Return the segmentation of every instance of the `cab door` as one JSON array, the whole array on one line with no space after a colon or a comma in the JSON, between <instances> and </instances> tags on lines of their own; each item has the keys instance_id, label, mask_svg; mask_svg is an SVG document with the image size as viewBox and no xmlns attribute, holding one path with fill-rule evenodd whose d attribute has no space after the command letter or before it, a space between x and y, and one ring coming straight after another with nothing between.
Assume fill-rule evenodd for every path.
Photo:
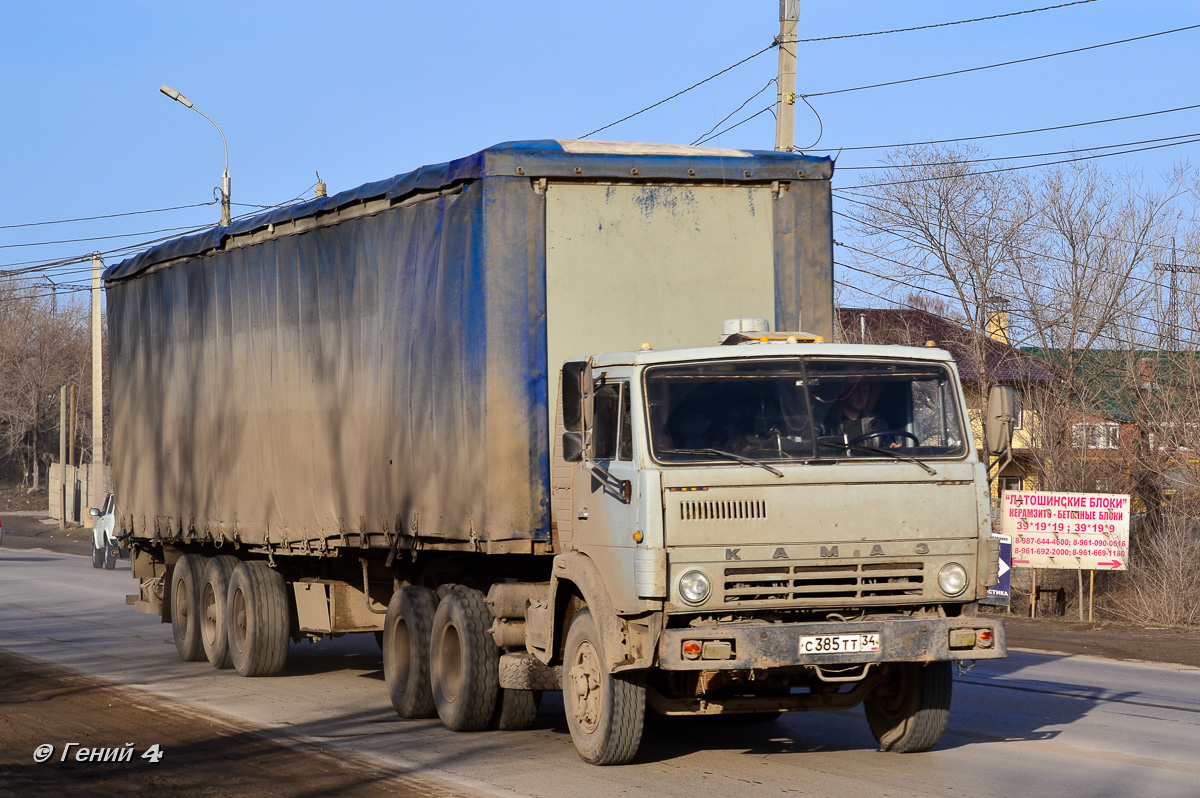
<instances>
[{"instance_id":1,"label":"cab door","mask_svg":"<svg viewBox=\"0 0 1200 798\"><path fill-rule=\"evenodd\" d=\"M630 601L637 603L633 585L636 555L636 543L633 536L638 522L638 470L634 454L634 428L631 408L630 369L610 369L595 375L593 397L594 410L591 455L594 468L585 463L577 464L573 494L573 548L589 555L603 574L611 596L620 605Z\"/></svg>"}]
</instances>

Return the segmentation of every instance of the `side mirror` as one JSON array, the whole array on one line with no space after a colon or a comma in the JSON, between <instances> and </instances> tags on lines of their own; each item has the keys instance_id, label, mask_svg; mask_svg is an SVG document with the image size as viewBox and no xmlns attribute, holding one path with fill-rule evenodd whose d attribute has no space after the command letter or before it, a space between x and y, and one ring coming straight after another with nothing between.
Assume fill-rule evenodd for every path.
<instances>
[{"instance_id":1,"label":"side mirror","mask_svg":"<svg viewBox=\"0 0 1200 798\"><path fill-rule=\"evenodd\" d=\"M563 434L562 445L562 451L563 459L568 462L579 462L583 461L583 436L582 432L567 432Z\"/></svg>"},{"instance_id":2,"label":"side mirror","mask_svg":"<svg viewBox=\"0 0 1200 798\"><path fill-rule=\"evenodd\" d=\"M593 382L590 363L586 361L567 361L562 367L562 407L564 427L568 432L577 433L591 428L593 411L591 394Z\"/></svg>"},{"instance_id":3,"label":"side mirror","mask_svg":"<svg viewBox=\"0 0 1200 798\"><path fill-rule=\"evenodd\" d=\"M97 518L101 516L101 511L97 508L89 508L89 516Z\"/></svg>"},{"instance_id":4,"label":"side mirror","mask_svg":"<svg viewBox=\"0 0 1200 798\"><path fill-rule=\"evenodd\" d=\"M1013 433L1020 410L1020 399L1015 389L1005 385L994 385L989 393L985 425L985 438L988 452L996 457L1008 454L1011 448Z\"/></svg>"}]
</instances>

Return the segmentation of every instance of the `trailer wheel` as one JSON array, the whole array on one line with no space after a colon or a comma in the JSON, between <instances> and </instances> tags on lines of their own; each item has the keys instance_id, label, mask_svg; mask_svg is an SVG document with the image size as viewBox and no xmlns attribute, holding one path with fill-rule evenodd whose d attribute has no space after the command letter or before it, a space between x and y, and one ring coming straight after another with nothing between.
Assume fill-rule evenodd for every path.
<instances>
[{"instance_id":1,"label":"trailer wheel","mask_svg":"<svg viewBox=\"0 0 1200 798\"><path fill-rule=\"evenodd\" d=\"M392 705L402 718L432 718L437 715L430 679L430 642L437 601L433 591L420 586L405 586L394 592L389 603L382 633L383 671Z\"/></svg>"},{"instance_id":2,"label":"trailer wheel","mask_svg":"<svg viewBox=\"0 0 1200 798\"><path fill-rule=\"evenodd\" d=\"M446 727L455 731L474 731L486 728L492 719L499 689L499 651L488 631L492 619L481 592L459 585L444 594L434 616L430 649L431 685L438 716Z\"/></svg>"},{"instance_id":3,"label":"trailer wheel","mask_svg":"<svg viewBox=\"0 0 1200 798\"><path fill-rule=\"evenodd\" d=\"M880 750L901 753L914 753L928 751L937 744L947 725L952 691L951 662L941 661L923 665L919 663L900 663L891 665L891 680L874 691L864 699L864 710L873 735L879 744Z\"/></svg>"},{"instance_id":4,"label":"trailer wheel","mask_svg":"<svg viewBox=\"0 0 1200 798\"><path fill-rule=\"evenodd\" d=\"M538 698L536 691L500 688L495 710L491 725L498 730L507 731L517 731L529 729L535 722L538 710Z\"/></svg>"},{"instance_id":5,"label":"trailer wheel","mask_svg":"<svg viewBox=\"0 0 1200 798\"><path fill-rule=\"evenodd\" d=\"M104 538L103 563L104 570L114 570L118 558L118 554L115 543L105 534Z\"/></svg>"},{"instance_id":6,"label":"trailer wheel","mask_svg":"<svg viewBox=\"0 0 1200 798\"><path fill-rule=\"evenodd\" d=\"M228 635L229 631L227 605L230 579L239 561L231 555L220 555L210 559L203 573L200 590L201 638L205 654L210 664L219 669L226 669L232 666Z\"/></svg>"},{"instance_id":7,"label":"trailer wheel","mask_svg":"<svg viewBox=\"0 0 1200 798\"><path fill-rule=\"evenodd\" d=\"M172 573L170 602L173 636L180 658L185 661L198 661L205 658L200 635L199 588L200 576L205 563L205 558L194 554L183 554L175 564Z\"/></svg>"},{"instance_id":8,"label":"trailer wheel","mask_svg":"<svg viewBox=\"0 0 1200 798\"><path fill-rule=\"evenodd\" d=\"M289 627L289 611L285 582L281 574L260 560L239 562L230 579L227 603L230 653L233 666L243 676L264 676L277 674L285 666L288 649Z\"/></svg>"},{"instance_id":9,"label":"trailer wheel","mask_svg":"<svg viewBox=\"0 0 1200 798\"><path fill-rule=\"evenodd\" d=\"M609 674L601 655L601 644L597 628L589 610L585 608L573 617L567 636L562 675L563 702L571 737L580 756L589 763L599 765L616 765L629 763L635 755L640 744L644 724L646 701L643 675Z\"/></svg>"}]
</instances>

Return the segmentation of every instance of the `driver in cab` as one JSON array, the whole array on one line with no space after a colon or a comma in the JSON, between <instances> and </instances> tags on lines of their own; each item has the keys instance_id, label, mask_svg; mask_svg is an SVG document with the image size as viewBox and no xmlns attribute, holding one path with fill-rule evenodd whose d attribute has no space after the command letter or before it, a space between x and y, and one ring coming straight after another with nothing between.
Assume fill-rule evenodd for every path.
<instances>
[{"instance_id":1,"label":"driver in cab","mask_svg":"<svg viewBox=\"0 0 1200 798\"><path fill-rule=\"evenodd\" d=\"M878 446L884 443L884 432L888 430L888 425L881 417L867 408L871 398L871 385L860 380L852 385L835 401L824 421L824 435L840 438L845 443L855 443L860 442ZM896 449L901 445L893 440L888 446ZM875 440L871 440L872 436L877 436Z\"/></svg>"}]
</instances>

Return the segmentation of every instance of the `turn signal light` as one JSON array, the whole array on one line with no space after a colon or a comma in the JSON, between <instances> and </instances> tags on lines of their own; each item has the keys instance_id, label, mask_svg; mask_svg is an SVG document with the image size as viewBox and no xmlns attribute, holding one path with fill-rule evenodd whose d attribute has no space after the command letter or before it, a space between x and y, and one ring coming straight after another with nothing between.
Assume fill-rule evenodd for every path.
<instances>
[{"instance_id":1,"label":"turn signal light","mask_svg":"<svg viewBox=\"0 0 1200 798\"><path fill-rule=\"evenodd\" d=\"M689 640L683 643L682 649L684 658L690 660L694 660L699 659L702 649L701 643L699 641Z\"/></svg>"},{"instance_id":2,"label":"turn signal light","mask_svg":"<svg viewBox=\"0 0 1200 798\"><path fill-rule=\"evenodd\" d=\"M977 637L978 643L980 647L991 647L994 642L994 635L992 631L988 629L979 630Z\"/></svg>"}]
</instances>

